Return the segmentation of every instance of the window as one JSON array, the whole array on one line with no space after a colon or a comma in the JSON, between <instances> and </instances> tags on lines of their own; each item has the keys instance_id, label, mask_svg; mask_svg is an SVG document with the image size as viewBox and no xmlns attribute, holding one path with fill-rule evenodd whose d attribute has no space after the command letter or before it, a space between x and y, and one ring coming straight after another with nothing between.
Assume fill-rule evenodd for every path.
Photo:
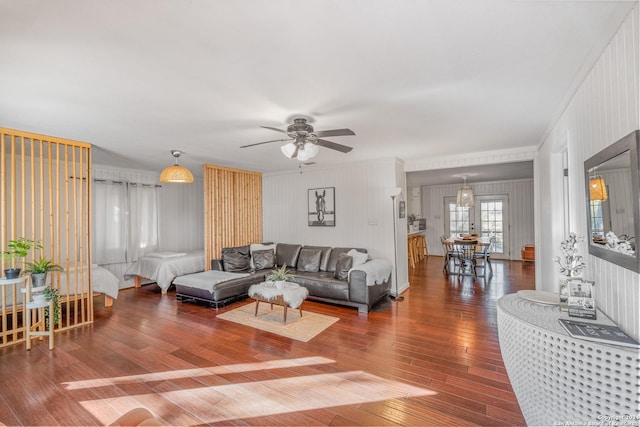
<instances>
[{"instance_id":1,"label":"window","mask_svg":"<svg viewBox=\"0 0 640 427\"><path fill-rule=\"evenodd\" d=\"M455 197L445 197L444 201L445 217L445 232L452 236L468 234L477 234L482 238L493 238L494 242L490 249L492 254L501 257L509 257L509 236L508 209L509 201L507 195L476 195L475 200L475 206L470 208L462 208L457 206Z\"/></svg>"},{"instance_id":2,"label":"window","mask_svg":"<svg viewBox=\"0 0 640 427\"><path fill-rule=\"evenodd\" d=\"M503 201L499 200L493 200L489 201L480 201L480 213L481 235L496 239L495 240L491 248L492 251L502 253L504 249L503 210Z\"/></svg>"},{"instance_id":3,"label":"window","mask_svg":"<svg viewBox=\"0 0 640 427\"><path fill-rule=\"evenodd\" d=\"M93 260L99 264L106 264L132 262L148 253L155 251L158 247L158 209L157 188L153 185L146 185L114 181L96 180L94 187L93 232L94 237Z\"/></svg>"},{"instance_id":4,"label":"window","mask_svg":"<svg viewBox=\"0 0 640 427\"><path fill-rule=\"evenodd\" d=\"M599 200L590 200L591 220L591 226L592 238L604 238L604 227L603 202Z\"/></svg>"},{"instance_id":5,"label":"window","mask_svg":"<svg viewBox=\"0 0 640 427\"><path fill-rule=\"evenodd\" d=\"M468 208L459 207L455 201L448 201L449 227L449 235L454 236L466 234L470 234L470 209Z\"/></svg>"}]
</instances>

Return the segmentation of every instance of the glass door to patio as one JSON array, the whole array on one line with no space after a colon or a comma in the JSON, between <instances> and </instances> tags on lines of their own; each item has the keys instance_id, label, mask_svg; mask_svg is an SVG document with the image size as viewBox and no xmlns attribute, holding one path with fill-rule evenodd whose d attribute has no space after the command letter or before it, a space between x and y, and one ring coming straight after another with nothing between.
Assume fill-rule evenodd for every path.
<instances>
[{"instance_id":1,"label":"glass door to patio","mask_svg":"<svg viewBox=\"0 0 640 427\"><path fill-rule=\"evenodd\" d=\"M455 197L445 197L445 228L450 236L469 234L477 234L482 237L496 238L491 248L492 257L499 258L509 258L508 235L509 228L508 217L508 195L492 195L488 196L475 196L475 206L470 208L462 208L457 206Z\"/></svg>"}]
</instances>

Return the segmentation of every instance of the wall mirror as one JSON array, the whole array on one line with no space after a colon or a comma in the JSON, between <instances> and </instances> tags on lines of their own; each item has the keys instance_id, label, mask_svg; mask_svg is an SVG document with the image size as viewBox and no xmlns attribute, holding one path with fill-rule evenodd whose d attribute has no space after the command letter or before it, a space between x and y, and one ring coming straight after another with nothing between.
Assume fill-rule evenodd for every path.
<instances>
[{"instance_id":1,"label":"wall mirror","mask_svg":"<svg viewBox=\"0 0 640 427\"><path fill-rule=\"evenodd\" d=\"M587 222L589 229L588 247L589 253L623 267L640 273L640 258L638 254L637 240L640 236L640 212L639 163L638 156L640 131L636 130L590 158L584 162L587 206Z\"/></svg>"}]
</instances>

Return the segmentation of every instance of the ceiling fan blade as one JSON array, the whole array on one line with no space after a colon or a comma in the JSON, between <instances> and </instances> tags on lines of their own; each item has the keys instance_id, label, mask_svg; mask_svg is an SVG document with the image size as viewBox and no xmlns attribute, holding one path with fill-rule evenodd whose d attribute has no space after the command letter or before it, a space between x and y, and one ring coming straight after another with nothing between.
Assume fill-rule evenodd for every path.
<instances>
[{"instance_id":1,"label":"ceiling fan blade","mask_svg":"<svg viewBox=\"0 0 640 427\"><path fill-rule=\"evenodd\" d=\"M281 139L273 140L257 143L245 145L240 147L241 148L245 148L254 146L259 145L275 142L282 142L294 140L291 138L288 139Z\"/></svg>"},{"instance_id":2,"label":"ceiling fan blade","mask_svg":"<svg viewBox=\"0 0 640 427\"><path fill-rule=\"evenodd\" d=\"M348 129L336 129L332 130L318 131L314 133L319 137L327 137L342 136L355 135L355 134L352 130Z\"/></svg>"},{"instance_id":3,"label":"ceiling fan blade","mask_svg":"<svg viewBox=\"0 0 640 427\"><path fill-rule=\"evenodd\" d=\"M350 147L325 140L321 139L318 139L314 142L318 145L327 148L339 151L345 153L349 153L352 149L352 147Z\"/></svg>"},{"instance_id":4,"label":"ceiling fan blade","mask_svg":"<svg viewBox=\"0 0 640 427\"><path fill-rule=\"evenodd\" d=\"M260 126L260 127L272 130L283 133L287 134L288 132L285 130L280 129L272 127L266 126Z\"/></svg>"}]
</instances>

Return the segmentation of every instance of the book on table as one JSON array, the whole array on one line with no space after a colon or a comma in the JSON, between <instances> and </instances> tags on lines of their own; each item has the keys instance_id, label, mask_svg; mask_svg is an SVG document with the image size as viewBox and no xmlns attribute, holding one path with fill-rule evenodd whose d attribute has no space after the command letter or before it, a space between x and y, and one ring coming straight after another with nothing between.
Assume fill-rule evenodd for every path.
<instances>
[{"instance_id":1,"label":"book on table","mask_svg":"<svg viewBox=\"0 0 640 427\"><path fill-rule=\"evenodd\" d=\"M560 323L564 328L572 337L582 339L609 344L618 345L633 348L640 348L640 343L628 335L618 327L614 325L608 325L596 323L578 321L570 319L559 319Z\"/></svg>"}]
</instances>

